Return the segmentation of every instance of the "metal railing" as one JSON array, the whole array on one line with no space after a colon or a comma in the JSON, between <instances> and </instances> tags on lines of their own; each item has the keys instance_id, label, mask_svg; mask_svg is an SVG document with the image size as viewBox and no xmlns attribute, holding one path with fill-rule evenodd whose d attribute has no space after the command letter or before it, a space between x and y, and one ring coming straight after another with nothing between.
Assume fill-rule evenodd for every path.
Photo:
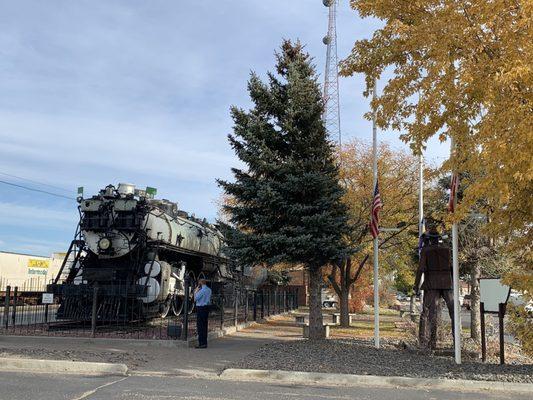
<instances>
[{"instance_id":1,"label":"metal railing","mask_svg":"<svg viewBox=\"0 0 533 400\"><path fill-rule=\"evenodd\" d=\"M98 297L98 290L80 291L77 297L70 292L68 296L54 295L51 304L44 304L43 300L50 300L50 296L43 298L44 290L27 290L21 291L16 287L8 287L0 291L0 335L63 336L111 338L172 340L185 340L196 336L196 316L192 303L189 313L182 311L180 315L169 315L165 317L154 316L143 318L132 311L143 306L138 298L127 296L115 301L109 300L104 301ZM298 308L298 287L268 287L256 290L251 290L233 285L226 285L213 292L209 316L209 330L214 331L246 322L259 321L272 315L283 313ZM77 305L78 313L68 313L69 302ZM115 317L109 318L112 313Z\"/></svg>"}]
</instances>

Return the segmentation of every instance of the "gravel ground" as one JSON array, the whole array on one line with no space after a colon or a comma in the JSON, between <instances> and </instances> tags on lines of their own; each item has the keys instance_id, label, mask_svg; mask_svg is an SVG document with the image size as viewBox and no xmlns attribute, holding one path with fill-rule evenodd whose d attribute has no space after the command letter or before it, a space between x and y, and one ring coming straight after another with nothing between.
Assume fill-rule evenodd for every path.
<instances>
[{"instance_id":1,"label":"gravel ground","mask_svg":"<svg viewBox=\"0 0 533 400\"><path fill-rule=\"evenodd\" d=\"M462 365L456 365L452 357L441 357L430 355L424 355L400 349L396 341L382 341L382 348L378 350L373 347L373 342L369 340L349 339L330 339L321 341L303 340L270 344L262 347L244 359L227 367L234 368L332 373L339 373L365 375L398 376L433 378L464 379L533 383L533 364L513 364L501 366L497 364L484 364L479 361L465 360Z\"/></svg>"},{"instance_id":2,"label":"gravel ground","mask_svg":"<svg viewBox=\"0 0 533 400\"><path fill-rule=\"evenodd\" d=\"M119 350L111 351L70 350L66 349L59 350L40 348L22 348L16 349L0 347L0 357L13 358L51 359L56 360L80 361L91 362L124 363L130 368L135 368L143 365L152 358L145 353L133 351L124 352Z\"/></svg>"}]
</instances>

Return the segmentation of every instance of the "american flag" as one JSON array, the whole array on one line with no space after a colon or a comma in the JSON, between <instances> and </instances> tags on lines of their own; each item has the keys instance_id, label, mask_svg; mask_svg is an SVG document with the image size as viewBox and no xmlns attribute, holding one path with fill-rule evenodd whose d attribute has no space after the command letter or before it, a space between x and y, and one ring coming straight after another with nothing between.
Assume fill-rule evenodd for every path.
<instances>
[{"instance_id":1,"label":"american flag","mask_svg":"<svg viewBox=\"0 0 533 400\"><path fill-rule=\"evenodd\" d=\"M458 175L454 173L452 176L451 180L450 197L448 205L448 211L452 213L455 211L456 199L459 183L459 179Z\"/></svg>"},{"instance_id":2,"label":"american flag","mask_svg":"<svg viewBox=\"0 0 533 400\"><path fill-rule=\"evenodd\" d=\"M373 200L371 218L371 222L370 227L372 236L374 239L378 237L379 233L379 212L383 205L381 201L378 183L378 181L376 181Z\"/></svg>"}]
</instances>

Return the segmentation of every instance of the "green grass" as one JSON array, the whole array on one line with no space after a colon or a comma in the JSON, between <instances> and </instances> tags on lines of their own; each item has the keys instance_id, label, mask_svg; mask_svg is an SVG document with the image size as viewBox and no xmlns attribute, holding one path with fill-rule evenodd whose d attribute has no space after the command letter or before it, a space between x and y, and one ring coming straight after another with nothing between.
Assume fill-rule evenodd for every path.
<instances>
[{"instance_id":1,"label":"green grass","mask_svg":"<svg viewBox=\"0 0 533 400\"><path fill-rule=\"evenodd\" d=\"M399 311L391 309L385 308L380 308L379 315L388 316L399 316ZM323 308L322 311L323 314L327 314L340 313L340 310L337 309ZM359 313L353 313L355 314L372 315L374 314L374 310L375 309L371 308L370 309L363 311ZM309 307L307 306L301 306L295 311L302 312L307 312L309 311Z\"/></svg>"},{"instance_id":2,"label":"green grass","mask_svg":"<svg viewBox=\"0 0 533 400\"><path fill-rule=\"evenodd\" d=\"M347 336L371 338L374 332L374 325L372 321L366 322L356 322L351 324L349 328L337 326L333 326L330 328L333 336ZM395 327L394 322L380 322L380 333L382 337L397 338L401 338L406 336L406 331Z\"/></svg>"},{"instance_id":3,"label":"green grass","mask_svg":"<svg viewBox=\"0 0 533 400\"><path fill-rule=\"evenodd\" d=\"M380 308L379 313L379 315L388 316L399 316L399 312L400 311L391 309L385 308ZM374 315L374 308L370 308L370 309L362 311L360 314L370 315Z\"/></svg>"}]
</instances>

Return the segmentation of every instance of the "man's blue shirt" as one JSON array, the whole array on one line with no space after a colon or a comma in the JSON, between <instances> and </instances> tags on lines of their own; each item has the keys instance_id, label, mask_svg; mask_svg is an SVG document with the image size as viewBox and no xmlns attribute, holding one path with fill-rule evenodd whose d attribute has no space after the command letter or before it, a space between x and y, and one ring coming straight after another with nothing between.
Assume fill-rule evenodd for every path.
<instances>
[{"instance_id":1,"label":"man's blue shirt","mask_svg":"<svg viewBox=\"0 0 533 400\"><path fill-rule=\"evenodd\" d=\"M210 288L206 285L203 285L201 289L197 292L196 292L194 296L196 303L197 306L205 306L210 304L210 301L212 292Z\"/></svg>"}]
</instances>

